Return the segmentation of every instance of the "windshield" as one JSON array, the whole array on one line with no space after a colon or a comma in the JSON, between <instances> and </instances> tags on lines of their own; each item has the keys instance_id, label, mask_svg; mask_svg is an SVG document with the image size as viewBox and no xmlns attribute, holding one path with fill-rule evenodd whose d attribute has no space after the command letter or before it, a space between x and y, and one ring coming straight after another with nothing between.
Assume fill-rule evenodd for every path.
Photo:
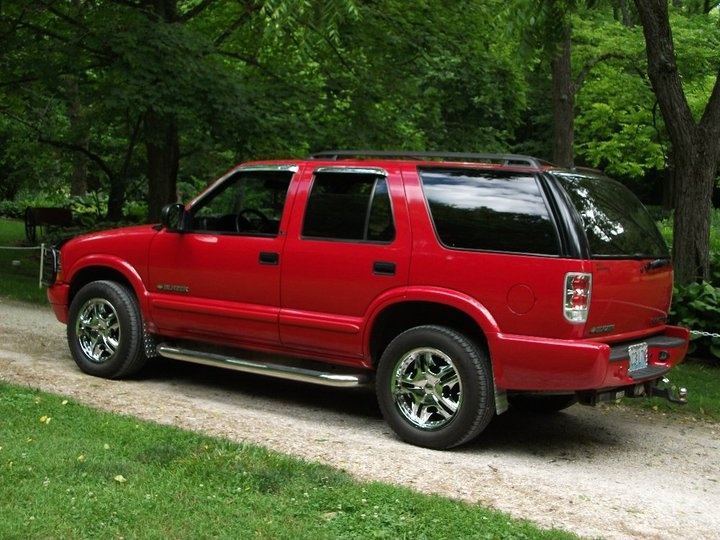
<instances>
[{"instance_id":1,"label":"windshield","mask_svg":"<svg viewBox=\"0 0 720 540\"><path fill-rule=\"evenodd\" d=\"M669 258L668 249L653 220L647 210L632 192L618 182L602 176L579 174L554 173L581 217L591 254L595 258Z\"/></svg>"}]
</instances>

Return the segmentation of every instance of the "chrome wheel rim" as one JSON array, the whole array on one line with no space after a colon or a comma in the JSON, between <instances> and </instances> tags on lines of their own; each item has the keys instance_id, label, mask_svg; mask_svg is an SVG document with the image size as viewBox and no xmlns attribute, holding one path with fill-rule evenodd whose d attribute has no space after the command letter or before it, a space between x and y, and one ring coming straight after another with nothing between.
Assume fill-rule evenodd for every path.
<instances>
[{"instance_id":1,"label":"chrome wheel rim","mask_svg":"<svg viewBox=\"0 0 720 540\"><path fill-rule=\"evenodd\" d=\"M453 420L462 402L462 383L455 364L447 354L435 348L417 348L406 353L397 363L390 383L395 405L403 416L413 425L424 430L432 430L444 427Z\"/></svg>"},{"instance_id":2,"label":"chrome wheel rim","mask_svg":"<svg viewBox=\"0 0 720 540\"><path fill-rule=\"evenodd\" d=\"M87 358L96 364L102 364L112 359L116 353L120 343L121 331L118 315L113 305L105 299L95 298L87 301L80 309L75 328L78 344Z\"/></svg>"}]
</instances>

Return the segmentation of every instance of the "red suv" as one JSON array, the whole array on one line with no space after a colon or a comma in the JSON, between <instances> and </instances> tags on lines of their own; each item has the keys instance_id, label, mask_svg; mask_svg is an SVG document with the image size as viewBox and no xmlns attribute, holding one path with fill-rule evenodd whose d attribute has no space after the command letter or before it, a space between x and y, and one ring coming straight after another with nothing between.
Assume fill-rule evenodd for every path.
<instances>
[{"instance_id":1,"label":"red suv","mask_svg":"<svg viewBox=\"0 0 720 540\"><path fill-rule=\"evenodd\" d=\"M689 331L666 325L672 290L672 269L666 245L643 205L621 184L593 172L559 169L530 157L513 155L325 152L307 159L246 163L231 170L188 204L166 206L161 225L125 228L75 238L46 253L48 296L58 319L66 324L70 351L81 370L93 375L117 379L136 373L153 355L333 386L375 384L379 405L389 425L404 441L431 448L449 448L471 440L510 405L552 411L580 403L664 393L671 400L683 401L658 385L666 372L685 358Z\"/></svg>"}]
</instances>

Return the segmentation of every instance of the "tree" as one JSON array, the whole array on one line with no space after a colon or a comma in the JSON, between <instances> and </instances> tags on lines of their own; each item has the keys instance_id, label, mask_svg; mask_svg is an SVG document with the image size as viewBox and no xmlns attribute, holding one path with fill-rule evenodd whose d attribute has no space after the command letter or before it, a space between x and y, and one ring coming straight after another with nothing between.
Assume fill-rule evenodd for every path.
<instances>
[{"instance_id":1,"label":"tree","mask_svg":"<svg viewBox=\"0 0 720 540\"><path fill-rule=\"evenodd\" d=\"M683 89L682 80L678 69L670 23L667 0L635 0L642 26L646 44L648 63L648 74L661 111L672 146L672 172L676 197L675 204L673 252L677 282L685 283L709 278L709 243L711 223L712 197L720 154L720 69L707 102L698 122L694 117Z\"/></svg>"}]
</instances>

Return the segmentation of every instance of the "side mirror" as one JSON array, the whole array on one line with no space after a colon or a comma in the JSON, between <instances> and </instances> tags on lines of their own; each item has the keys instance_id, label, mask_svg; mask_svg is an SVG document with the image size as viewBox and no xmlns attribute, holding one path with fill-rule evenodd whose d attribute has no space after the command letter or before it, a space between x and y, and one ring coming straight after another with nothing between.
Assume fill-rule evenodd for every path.
<instances>
[{"instance_id":1,"label":"side mirror","mask_svg":"<svg viewBox=\"0 0 720 540\"><path fill-rule=\"evenodd\" d=\"M177 203L165 205L161 212L161 225L170 232L176 231L183 232L185 210L184 205Z\"/></svg>"}]
</instances>

